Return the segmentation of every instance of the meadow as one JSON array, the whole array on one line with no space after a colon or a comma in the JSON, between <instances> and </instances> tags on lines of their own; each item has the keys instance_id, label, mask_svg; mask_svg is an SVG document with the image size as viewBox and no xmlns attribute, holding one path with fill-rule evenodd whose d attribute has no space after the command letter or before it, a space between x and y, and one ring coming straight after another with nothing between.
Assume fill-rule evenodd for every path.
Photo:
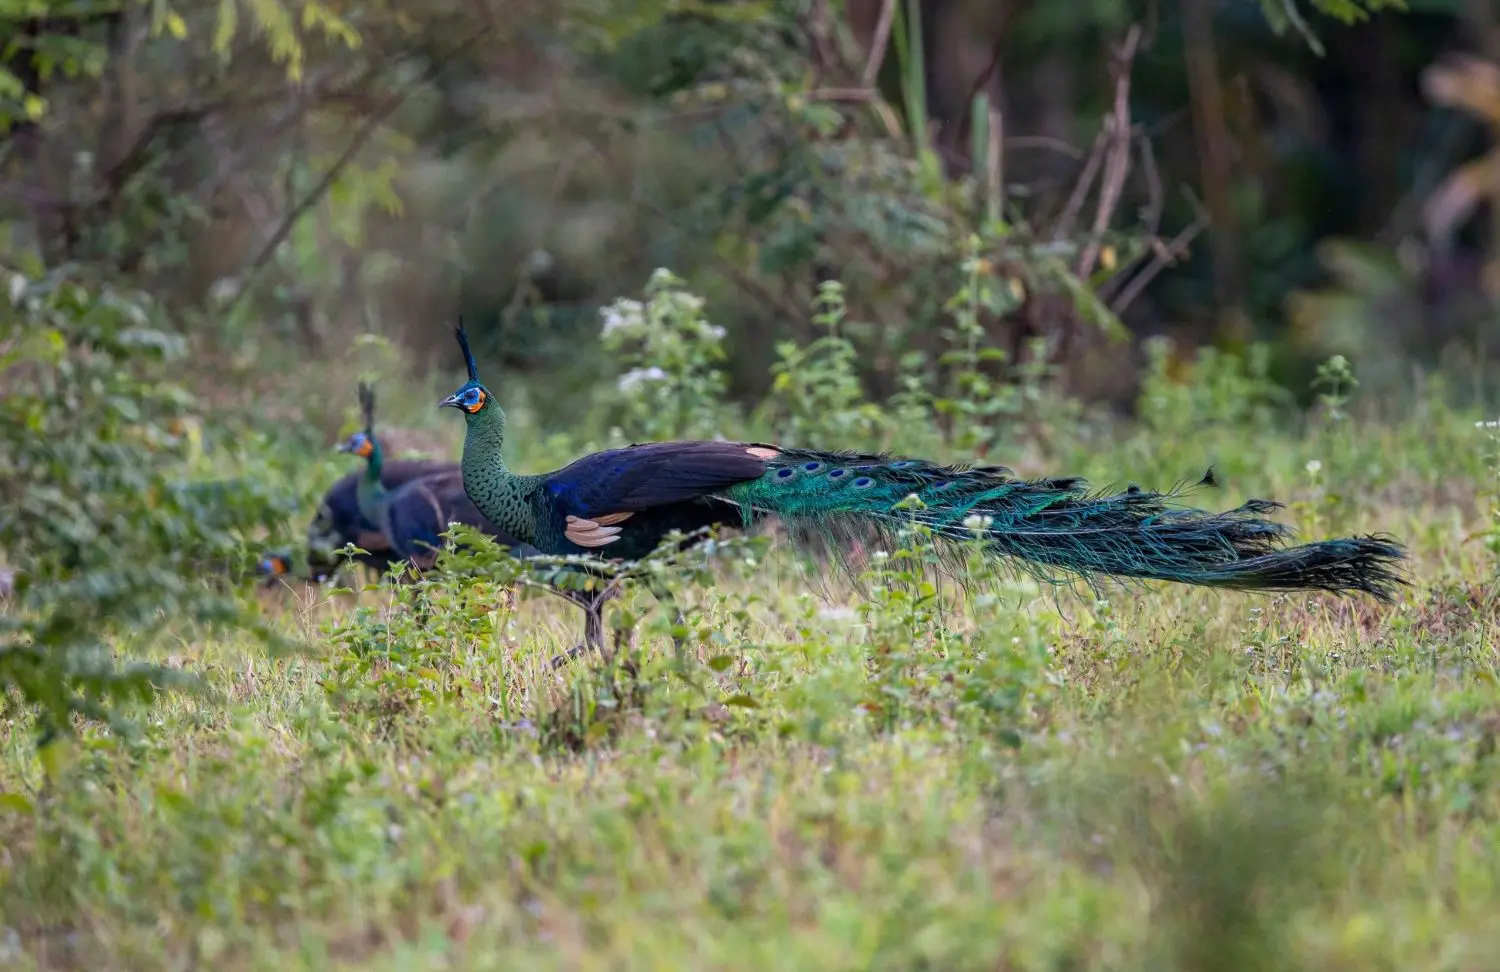
<instances>
[{"instance_id":1,"label":"meadow","mask_svg":"<svg viewBox=\"0 0 1500 972\"><path fill-rule=\"evenodd\" d=\"M1152 379L1130 424L1063 412L1005 461L1023 475L1082 474L1099 485L1190 483L1213 463L1223 487L1193 494L1194 504L1226 508L1249 497L1276 497L1303 538L1385 531L1408 544L1410 584L1392 605L1322 596L1221 593L1156 584L1061 591L981 566L935 585L919 570L924 544L871 554L844 575L774 539L730 545L675 587L686 609L687 649L679 655L650 594L631 591L611 616L631 634L618 655L546 667L581 631L579 612L552 596L522 597L513 611L493 584L440 573L395 594L372 580L338 590L291 584L246 595L303 649L269 655L257 639L182 629L150 650L158 660L201 676L206 691L170 694L142 713L134 737L93 724L42 751L18 718L0 737L0 966L16 969L1039 969L1489 969L1500 954L1500 697L1495 570L1500 551L1500 443L1482 411L1454 406L1440 384L1418 388L1399 404L1334 393L1303 418L1289 417L1255 376L1209 356L1176 380ZM587 444L538 434L537 413L519 388L512 426L517 468L548 469ZM392 394L388 412L456 455L460 433L432 408L444 377ZM307 455L309 502L348 465L327 455ZM819 421L858 425L862 411L827 407Z\"/></svg>"}]
</instances>

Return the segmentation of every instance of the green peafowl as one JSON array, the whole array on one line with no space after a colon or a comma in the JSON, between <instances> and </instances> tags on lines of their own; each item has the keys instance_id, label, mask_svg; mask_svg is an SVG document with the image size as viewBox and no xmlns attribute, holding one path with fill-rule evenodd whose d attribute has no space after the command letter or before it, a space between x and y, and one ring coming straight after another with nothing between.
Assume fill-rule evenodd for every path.
<instances>
[{"instance_id":1,"label":"green peafowl","mask_svg":"<svg viewBox=\"0 0 1500 972\"><path fill-rule=\"evenodd\" d=\"M358 388L364 426L337 447L338 451L365 459L365 470L356 487L357 508L363 523L373 525L375 532L363 531L361 541L382 545L395 560L404 560L420 571L432 569L443 542L442 535L454 522L472 526L490 535L499 544L510 548L513 556L523 559L540 555L540 549L497 527L477 509L466 493L460 469L450 467L409 480L392 489L383 480L385 462L382 448L374 430L375 394L369 385L361 381ZM583 607L590 616L586 637L595 640L602 638L602 618L589 607L602 599L600 594L556 587L550 590Z\"/></svg>"},{"instance_id":2,"label":"green peafowl","mask_svg":"<svg viewBox=\"0 0 1500 972\"><path fill-rule=\"evenodd\" d=\"M463 412L467 428L461 467L464 487L477 508L499 526L548 554L602 554L627 561L646 555L673 529L689 533L714 524L744 529L765 516L777 516L794 528L830 529L842 522L863 525L890 541L903 523L918 522L951 549L978 539L987 553L1044 580L1130 578L1253 591L1318 590L1342 594L1362 591L1386 602L1404 581L1396 571L1404 550L1391 538L1367 535L1287 547L1288 529L1264 518L1281 504L1255 499L1227 512L1211 514L1176 503L1178 492L1154 492L1135 487L1113 494L1091 493L1081 478L1017 479L1005 468L947 466L908 457L788 448L766 443L713 441L656 442L593 453L549 474L519 475L507 469L502 454L506 422L502 408L482 383L461 321L455 333L468 369L468 382L439 404ZM921 504L902 503L914 493Z\"/></svg>"},{"instance_id":3,"label":"green peafowl","mask_svg":"<svg viewBox=\"0 0 1500 972\"><path fill-rule=\"evenodd\" d=\"M357 493L365 472L349 472L335 482L324 495L307 530L307 548L305 553L278 551L264 553L257 569L271 583L282 577L304 573L311 579L321 581L333 575L342 563L333 552L351 543L368 552L354 556L356 561L383 572L393 563L393 551L376 524L360 515ZM414 480L442 473L459 474L458 463L435 460L397 460L384 463L380 475L384 489L395 490Z\"/></svg>"}]
</instances>

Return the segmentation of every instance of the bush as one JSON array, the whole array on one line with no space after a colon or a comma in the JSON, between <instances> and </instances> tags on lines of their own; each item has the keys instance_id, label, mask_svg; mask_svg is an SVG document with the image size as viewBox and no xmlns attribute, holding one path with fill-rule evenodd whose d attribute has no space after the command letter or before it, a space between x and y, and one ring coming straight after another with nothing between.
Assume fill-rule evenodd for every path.
<instances>
[{"instance_id":1,"label":"bush","mask_svg":"<svg viewBox=\"0 0 1500 972\"><path fill-rule=\"evenodd\" d=\"M233 626L275 639L235 595L232 584L247 560L245 541L285 520L293 505L266 489L263 477L211 478L198 402L170 378L185 352L181 338L161 328L152 304L142 296L105 289L94 292L61 274L39 281L11 277L8 302L0 297L0 448L0 555L12 573L11 589L0 618L0 686L7 715L33 710L44 740L73 729L75 717L106 721L118 729L129 727L121 703L150 699L169 686L190 683L182 673L154 665L118 662L115 645L139 653L167 630ZM221 468L235 450L219 447L213 464Z\"/></svg>"}]
</instances>

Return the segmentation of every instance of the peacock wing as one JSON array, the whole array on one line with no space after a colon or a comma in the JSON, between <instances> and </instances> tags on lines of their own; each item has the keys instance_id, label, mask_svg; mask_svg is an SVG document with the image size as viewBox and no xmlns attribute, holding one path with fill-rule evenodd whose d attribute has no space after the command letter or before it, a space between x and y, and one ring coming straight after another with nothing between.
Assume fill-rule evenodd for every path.
<instances>
[{"instance_id":1,"label":"peacock wing","mask_svg":"<svg viewBox=\"0 0 1500 972\"><path fill-rule=\"evenodd\" d=\"M708 441L679 441L642 444L590 454L544 477L540 487L558 514L596 521L601 517L635 513L662 506L699 499L762 475L776 448L752 443Z\"/></svg>"},{"instance_id":2,"label":"peacock wing","mask_svg":"<svg viewBox=\"0 0 1500 972\"><path fill-rule=\"evenodd\" d=\"M411 481L390 496L387 506L387 531L397 552L414 560L423 569L429 568L442 541L441 534L447 529L454 478L446 473Z\"/></svg>"}]
</instances>

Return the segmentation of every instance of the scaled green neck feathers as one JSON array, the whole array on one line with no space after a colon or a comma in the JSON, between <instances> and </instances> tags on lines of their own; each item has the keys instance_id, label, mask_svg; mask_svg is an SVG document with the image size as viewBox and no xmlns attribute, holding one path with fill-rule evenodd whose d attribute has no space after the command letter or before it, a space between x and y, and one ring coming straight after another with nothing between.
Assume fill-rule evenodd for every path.
<instances>
[{"instance_id":1,"label":"scaled green neck feathers","mask_svg":"<svg viewBox=\"0 0 1500 972\"><path fill-rule=\"evenodd\" d=\"M539 477L516 475L507 469L503 456L506 419L502 407L489 398L477 412L465 412L466 435L461 467L466 493L478 509L498 527L526 543L535 543L537 536L536 514L529 501L529 493Z\"/></svg>"},{"instance_id":2,"label":"scaled green neck feathers","mask_svg":"<svg viewBox=\"0 0 1500 972\"><path fill-rule=\"evenodd\" d=\"M383 461L383 452L379 443L370 430L366 432L370 442L371 448L364 474L357 484L356 497L359 510L371 523L379 525L382 521L388 497L388 492L382 483Z\"/></svg>"}]
</instances>

